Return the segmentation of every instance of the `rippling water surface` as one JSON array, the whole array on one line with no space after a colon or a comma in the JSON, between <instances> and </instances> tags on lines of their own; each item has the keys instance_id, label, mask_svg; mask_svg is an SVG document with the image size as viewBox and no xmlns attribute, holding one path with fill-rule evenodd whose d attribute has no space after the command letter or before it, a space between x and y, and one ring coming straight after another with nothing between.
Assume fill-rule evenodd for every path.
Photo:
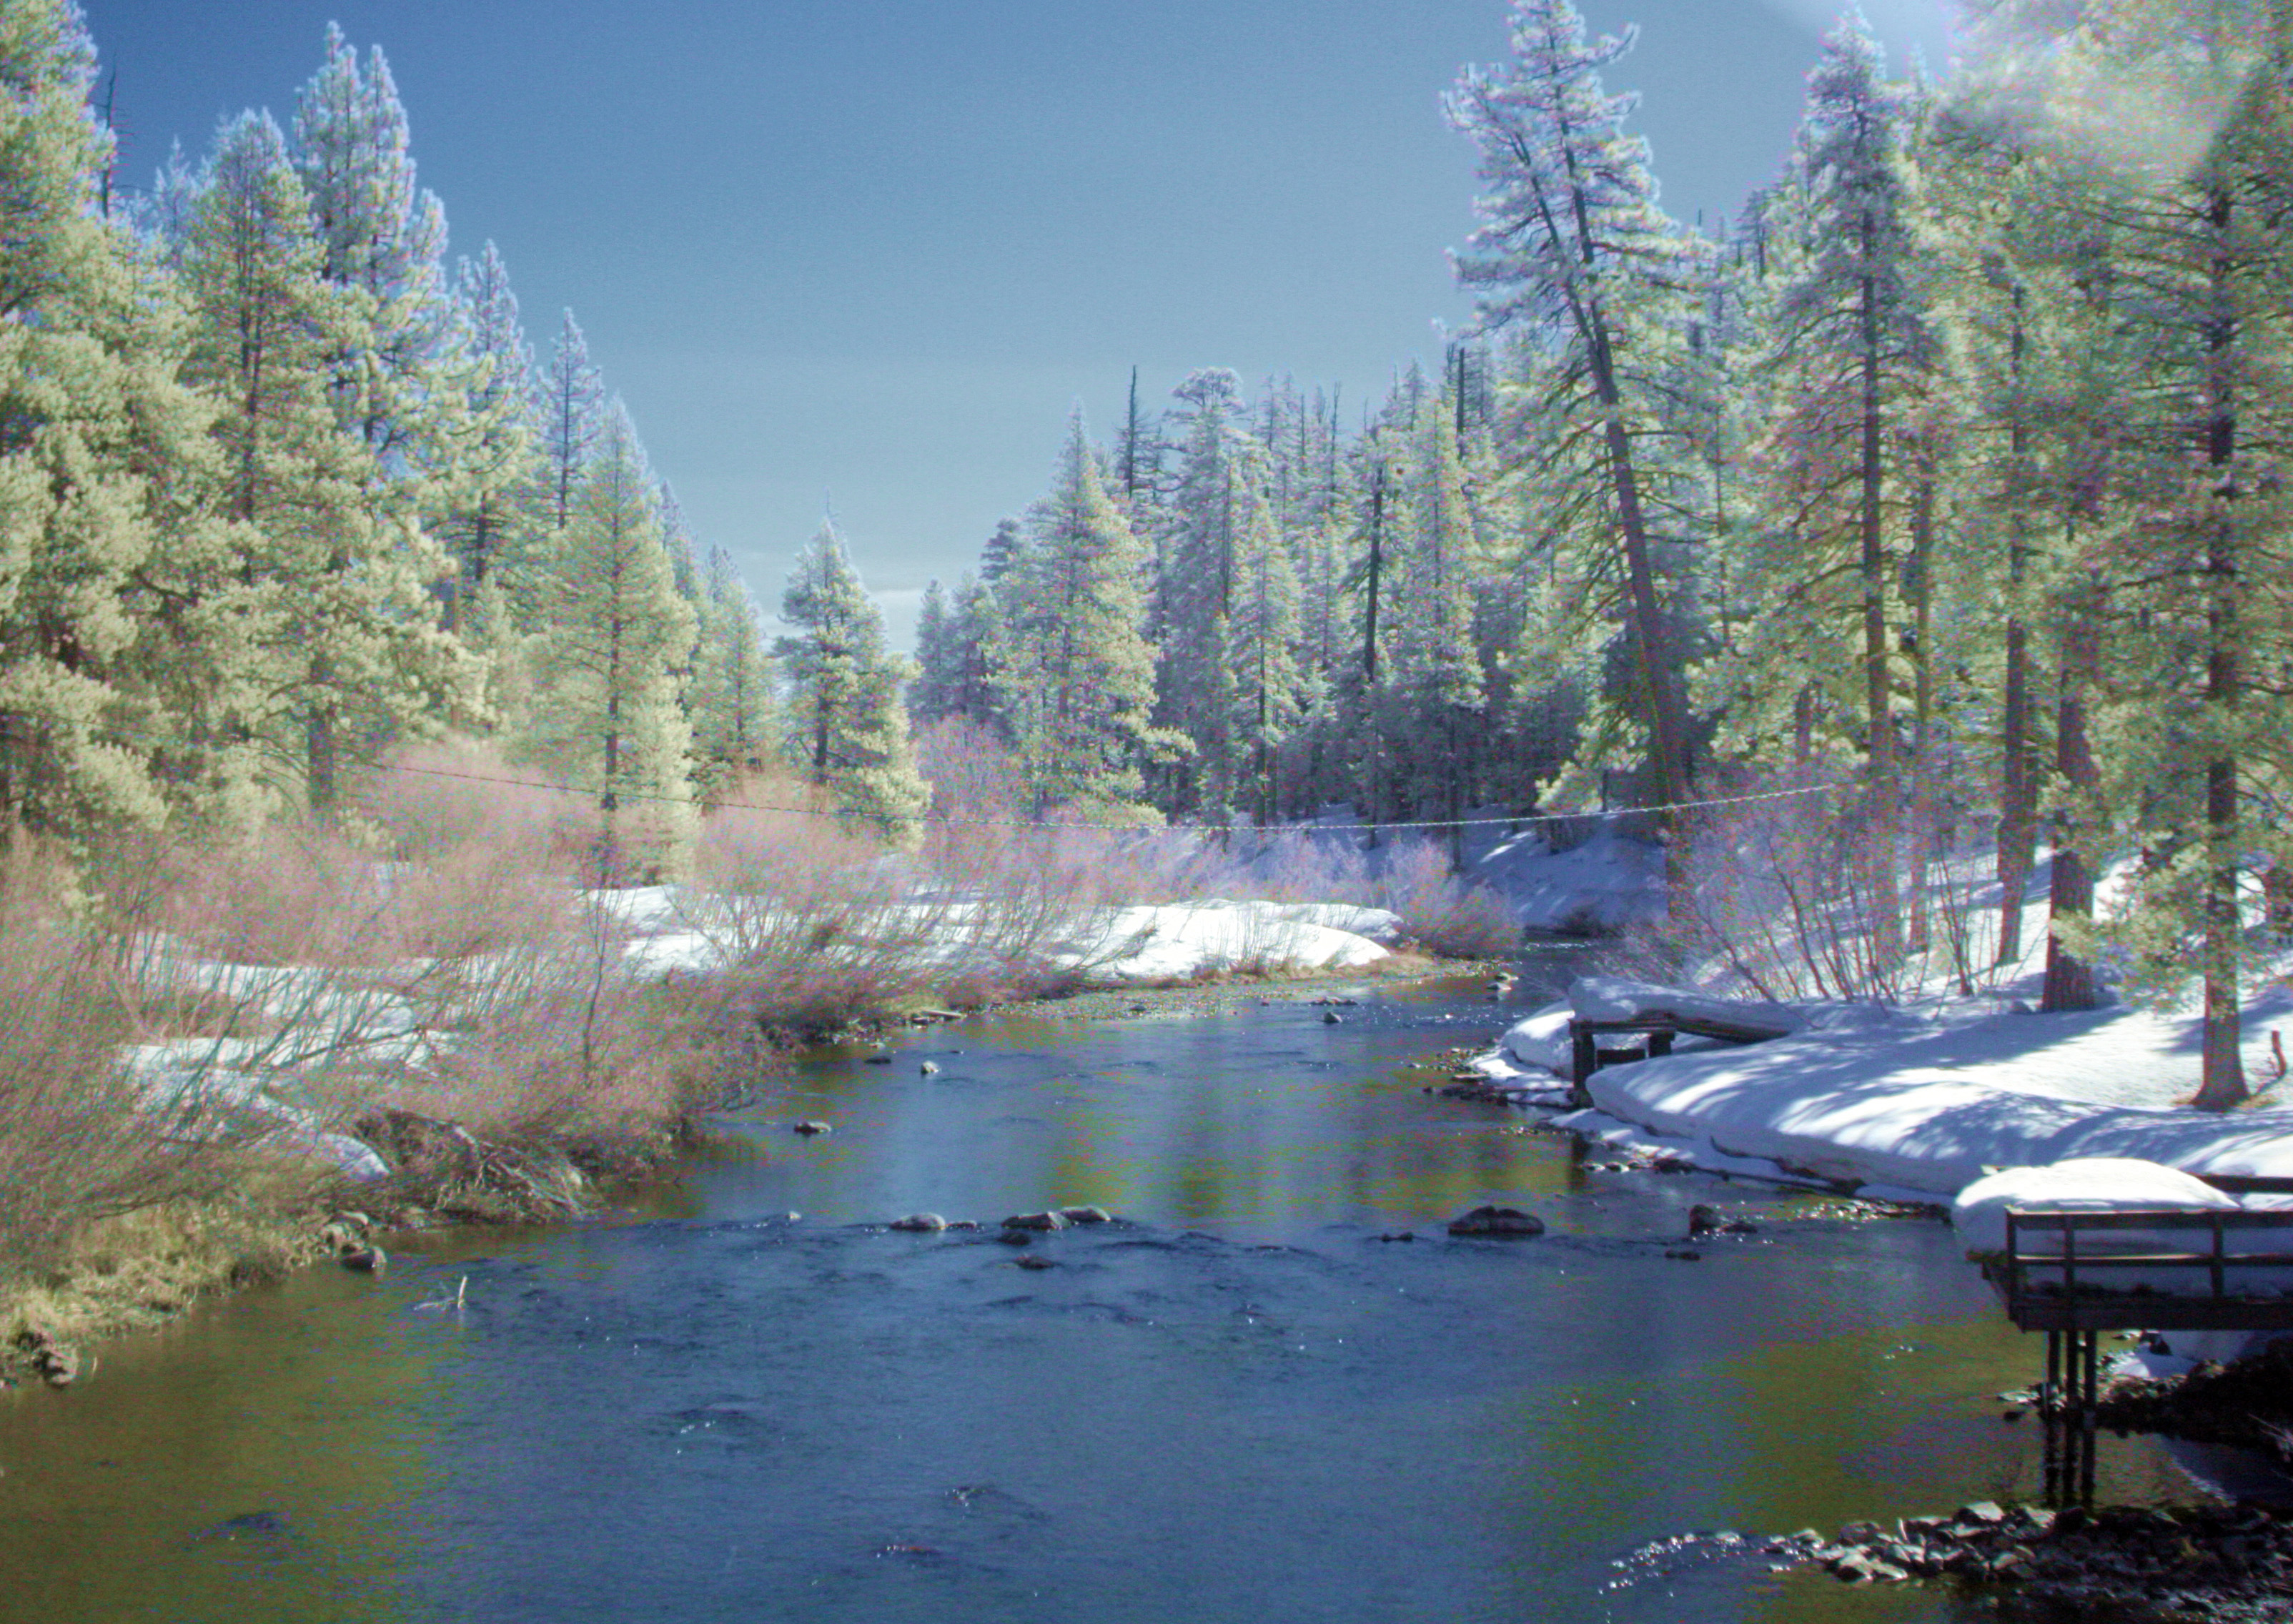
<instances>
[{"instance_id":1,"label":"rippling water surface","mask_svg":"<svg viewBox=\"0 0 2293 1624\"><path fill-rule=\"evenodd\" d=\"M785 1100L725 1125L733 1141L649 1206L571 1230L453 1235L405 1252L382 1281L323 1271L204 1311L164 1335L112 1347L84 1388L0 1395L0 1618L36 1620L1080 1621L1939 1620L1959 1616L1940 1590L1855 1591L1726 1555L1617 1565L1640 1547L1688 1529L1778 1532L2038 1491L2038 1441L1988 1398L2032 1375L2038 1344L2014 1336L1936 1223L1842 1223L1772 1193L1704 1180L1584 1172L1565 1139L1523 1130L1517 1115L1426 1097L1408 1064L1489 1035L1498 1013L1454 985L1348 1008L1334 1027L1297 991L1268 1007L1098 1024L1020 1015L918 1034L877 1066L859 1048L806 1058ZM1043 1238L1038 1271L984 1235L890 1233L882 1222L919 1208L970 1219L1088 1201L1122 1221ZM2153 1446L2106 1441L2103 1492L2131 1499L2191 1491ZM1491 1198L1534 1207L1552 1232L1527 1242L1451 1240L1440 1222ZM1738 1203L1762 1231L1673 1260L1691 1202ZM793 1117L833 1122L831 1137L792 1137ZM465 1309L424 1307L466 1277Z\"/></svg>"}]
</instances>

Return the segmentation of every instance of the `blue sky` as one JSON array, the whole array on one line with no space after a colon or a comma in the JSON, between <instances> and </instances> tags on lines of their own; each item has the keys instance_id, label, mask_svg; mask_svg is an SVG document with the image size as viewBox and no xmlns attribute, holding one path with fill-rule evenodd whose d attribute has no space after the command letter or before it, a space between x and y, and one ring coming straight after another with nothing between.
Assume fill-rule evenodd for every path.
<instances>
[{"instance_id":1,"label":"blue sky","mask_svg":"<svg viewBox=\"0 0 2293 1624\"><path fill-rule=\"evenodd\" d=\"M1151 403L1200 365L1338 386L1357 408L1414 355L1438 356L1436 322L1463 323L1444 254L1471 229L1472 151L1443 125L1438 102L1462 63L1503 56L1503 0L689 0L648 8L610 0L82 0L107 68L117 68L124 181L144 185L176 136L196 156L224 114L266 105L286 121L331 21L388 56L409 114L422 181L443 198L458 252L498 243L539 348L570 305L705 543L729 548L767 609L828 499L902 637L923 580L967 568L999 516L1021 510L1047 483L1067 410L1079 399L1101 435L1118 422L1132 365ZM1612 74L1612 88L1638 90L1666 203L1682 216L1728 215L1782 154L1831 0L1579 0L1595 28L1641 24L1641 46ZM1865 0L1889 45L1946 59L1945 0Z\"/></svg>"}]
</instances>

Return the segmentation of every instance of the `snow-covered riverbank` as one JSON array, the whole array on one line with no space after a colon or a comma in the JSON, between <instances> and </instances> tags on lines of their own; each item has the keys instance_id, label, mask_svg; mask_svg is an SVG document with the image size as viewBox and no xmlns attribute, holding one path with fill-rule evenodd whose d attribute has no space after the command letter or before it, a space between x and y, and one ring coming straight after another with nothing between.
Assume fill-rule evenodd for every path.
<instances>
[{"instance_id":1,"label":"snow-covered riverbank","mask_svg":"<svg viewBox=\"0 0 2293 1624\"><path fill-rule=\"evenodd\" d=\"M2293 1092L2275 1081L2269 1028L2293 1022L2293 995L2273 986L2247 1009L2249 1073L2264 1086L2255 1107L2227 1114L2200 1113L2181 1104L2196 1088L2197 1019L2119 1007L2078 1014L2038 1015L1974 999L1899 1009L1839 1003L1793 1006L1800 1030L1758 1045L1685 1045L1673 1056L1603 1068L1589 1080L1590 1108L1566 1109L1568 1003L1519 1022L1476 1068L1495 1083L1554 1113L1553 1122L1603 1141L1668 1152L1714 1172L1859 1185L1872 1197L1945 1201L1994 1166L2038 1166L2081 1157L2132 1157L2198 1173L2293 1175ZM1627 985L1597 978L1579 985L1576 996L1608 1016L1631 999Z\"/></svg>"}]
</instances>

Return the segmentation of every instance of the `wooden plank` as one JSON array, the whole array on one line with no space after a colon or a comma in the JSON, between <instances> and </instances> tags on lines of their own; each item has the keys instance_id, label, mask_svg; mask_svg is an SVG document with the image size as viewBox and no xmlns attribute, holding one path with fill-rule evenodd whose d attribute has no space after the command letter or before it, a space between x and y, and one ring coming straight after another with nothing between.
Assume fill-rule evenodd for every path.
<instances>
[{"instance_id":1,"label":"wooden plank","mask_svg":"<svg viewBox=\"0 0 2293 1624\"><path fill-rule=\"evenodd\" d=\"M2208 1209L2200 1208L2120 1209L2104 1212L2085 1212L2051 1208L2007 1208L2007 1216L2023 1230L2088 1230L2167 1229L2211 1230L2217 1220L2226 1229L2293 1229L2293 1210Z\"/></svg>"}]
</instances>

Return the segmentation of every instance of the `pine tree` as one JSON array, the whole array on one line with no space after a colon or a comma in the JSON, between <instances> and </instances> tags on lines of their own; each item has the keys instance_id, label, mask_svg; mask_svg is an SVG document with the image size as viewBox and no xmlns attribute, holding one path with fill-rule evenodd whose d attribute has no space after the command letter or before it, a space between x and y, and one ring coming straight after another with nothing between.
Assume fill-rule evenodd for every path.
<instances>
[{"instance_id":1,"label":"pine tree","mask_svg":"<svg viewBox=\"0 0 2293 1624\"><path fill-rule=\"evenodd\" d=\"M1397 591L1409 610L1393 635L1392 659L1386 671L1391 750L1422 812L1453 820L1462 816L1465 801L1464 738L1485 700L1474 639L1472 577L1477 537L1449 399L1431 401L1421 413L1403 509L1397 525Z\"/></svg>"},{"instance_id":2,"label":"pine tree","mask_svg":"<svg viewBox=\"0 0 2293 1624\"><path fill-rule=\"evenodd\" d=\"M1166 805L1169 811L1220 823L1232 816L1236 781L1234 727L1238 694L1229 632L1236 579L1237 491L1251 479L1255 466L1245 463L1249 444L1240 429L1240 379L1228 369L1196 370L1173 393L1183 403L1184 448L1176 480L1164 508L1165 524L1156 559L1155 622L1159 629L1157 724L1190 740L1192 751L1179 765Z\"/></svg>"},{"instance_id":3,"label":"pine tree","mask_svg":"<svg viewBox=\"0 0 2293 1624\"><path fill-rule=\"evenodd\" d=\"M938 578L928 581L920 604L916 637L917 676L910 689L908 702L912 722L920 728L956 714L965 653L950 597Z\"/></svg>"},{"instance_id":4,"label":"pine tree","mask_svg":"<svg viewBox=\"0 0 2293 1624\"><path fill-rule=\"evenodd\" d=\"M630 873L632 857L673 865L691 819L690 729L683 711L677 666L693 646L693 610L675 590L672 571L658 527L652 482L629 416L617 401L608 407L565 526L555 533L554 551L530 588L542 628L528 642L531 689L517 753L577 785L595 788L601 813L600 869L610 876ZM648 833L633 840L631 823Z\"/></svg>"},{"instance_id":5,"label":"pine tree","mask_svg":"<svg viewBox=\"0 0 2293 1624\"><path fill-rule=\"evenodd\" d=\"M1583 18L1569 0L1514 0L1511 64L1468 70L1448 101L1451 121L1481 149L1481 225L1456 263L1459 278L1478 293L1485 330L1528 333L1550 363L1544 371L1544 410L1568 424L1572 505L1593 495L1609 516L1597 528L1615 535L1639 706L1659 793L1666 802L1684 800L1689 776L1680 657L1665 600L1662 564L1647 508L1646 436L1659 433L1655 371L1664 357L1660 334L1685 329L1681 302L1693 267L1679 231L1657 207L1643 143L1620 133L1632 100L1605 93L1600 73L1630 49L1633 36L1587 40Z\"/></svg>"},{"instance_id":6,"label":"pine tree","mask_svg":"<svg viewBox=\"0 0 2293 1624\"><path fill-rule=\"evenodd\" d=\"M730 554L721 548L710 549L700 618L699 645L692 696L694 750L706 768L712 791L763 767L771 727L771 678L758 608Z\"/></svg>"},{"instance_id":7,"label":"pine tree","mask_svg":"<svg viewBox=\"0 0 2293 1624\"><path fill-rule=\"evenodd\" d=\"M1871 873L1878 952L1891 957L1901 945L1897 863L1903 797L1893 628L1909 617L1899 595L1908 543L1901 532L1916 471L1900 466L1909 425L1922 409L1936 365L1937 347L1916 267L1902 151L1907 118L1902 90L1883 81L1878 45L1860 16L1851 12L1825 38L1800 135L1802 230L1810 247L1778 294L1773 342L1782 382L1765 452L1784 514L1773 532L1781 559L1773 572L1779 598L1796 606L1801 681L1823 686L1851 669L1859 692L1841 707L1857 715L1873 801Z\"/></svg>"},{"instance_id":8,"label":"pine tree","mask_svg":"<svg viewBox=\"0 0 2293 1624\"><path fill-rule=\"evenodd\" d=\"M1146 814L1138 804L1143 762L1170 743L1153 729L1154 657L1143 637L1145 550L1104 487L1078 409L1073 416L1052 491L1031 510L1023 541L1003 581L1003 627L990 651L991 668L1017 746L1018 759L1036 814L1061 806L1082 808L1094 817L1130 820Z\"/></svg>"},{"instance_id":9,"label":"pine tree","mask_svg":"<svg viewBox=\"0 0 2293 1624\"><path fill-rule=\"evenodd\" d=\"M469 711L482 672L437 624L428 589L450 567L411 510L388 491L393 477L375 443L337 411L333 361L366 330L361 311L320 275L323 259L304 193L277 126L264 115L247 114L223 129L183 253L182 283L194 313L186 377L218 401L223 512L244 527L235 579L211 583L218 614L228 594L235 646L204 651L217 670L209 710L259 758L251 768L275 784L296 780L313 813L332 814L345 751L365 752L402 730Z\"/></svg>"},{"instance_id":10,"label":"pine tree","mask_svg":"<svg viewBox=\"0 0 2293 1624\"><path fill-rule=\"evenodd\" d=\"M1298 661L1300 633L1300 589L1294 567L1276 526L1273 502L1259 480L1244 479L1236 483L1232 592L1228 603L1225 641L1234 672L1230 713L1221 730L1233 756L1217 768L1217 782L1231 786L1222 799L1247 804L1258 823L1274 822L1280 810L1276 754L1295 733L1304 717L1309 686Z\"/></svg>"},{"instance_id":11,"label":"pine tree","mask_svg":"<svg viewBox=\"0 0 2293 1624\"><path fill-rule=\"evenodd\" d=\"M921 832L918 820L929 803L929 791L916 772L900 691L911 667L887 646L883 619L853 569L833 521L826 520L798 557L782 602L781 620L796 629L774 644L787 686L787 753L809 782L825 791L839 811L873 824L897 843L909 844Z\"/></svg>"},{"instance_id":12,"label":"pine tree","mask_svg":"<svg viewBox=\"0 0 2293 1624\"><path fill-rule=\"evenodd\" d=\"M200 629L182 613L182 594L155 605L154 588L176 589L222 554L223 539L202 511L215 469L205 404L175 382L184 330L169 290L140 265L128 240L98 213L98 186L113 149L87 106L96 59L77 8L68 0L26 0L0 9L0 304L11 318L0 325L0 840L22 828L75 839L121 823L151 823L207 790L187 738L198 686L177 679L185 660L175 634Z\"/></svg>"},{"instance_id":13,"label":"pine tree","mask_svg":"<svg viewBox=\"0 0 2293 1624\"><path fill-rule=\"evenodd\" d=\"M562 529L568 523L579 482L604 426L606 398L602 378L590 360L585 337L570 308L565 312L547 369L542 378L537 410L542 426L542 446L547 472L547 511L552 526Z\"/></svg>"},{"instance_id":14,"label":"pine tree","mask_svg":"<svg viewBox=\"0 0 2293 1624\"><path fill-rule=\"evenodd\" d=\"M452 461L461 431L462 391L450 386L445 366L450 306L445 264L447 232L439 199L417 187L406 117L383 52L372 49L363 68L338 26L328 25L325 63L299 96L294 129L296 158L319 240L320 276L344 293L339 348L332 359L336 411L344 425L356 430L397 482L418 481Z\"/></svg>"},{"instance_id":15,"label":"pine tree","mask_svg":"<svg viewBox=\"0 0 2293 1624\"><path fill-rule=\"evenodd\" d=\"M531 543L539 518L540 470L532 412L532 354L520 322L517 302L499 253L490 240L476 261L462 260L456 280L454 342L466 386L466 434L459 444L444 485L444 516L436 530L458 563L456 589L450 600L450 624L460 628L462 597L481 589Z\"/></svg>"}]
</instances>

